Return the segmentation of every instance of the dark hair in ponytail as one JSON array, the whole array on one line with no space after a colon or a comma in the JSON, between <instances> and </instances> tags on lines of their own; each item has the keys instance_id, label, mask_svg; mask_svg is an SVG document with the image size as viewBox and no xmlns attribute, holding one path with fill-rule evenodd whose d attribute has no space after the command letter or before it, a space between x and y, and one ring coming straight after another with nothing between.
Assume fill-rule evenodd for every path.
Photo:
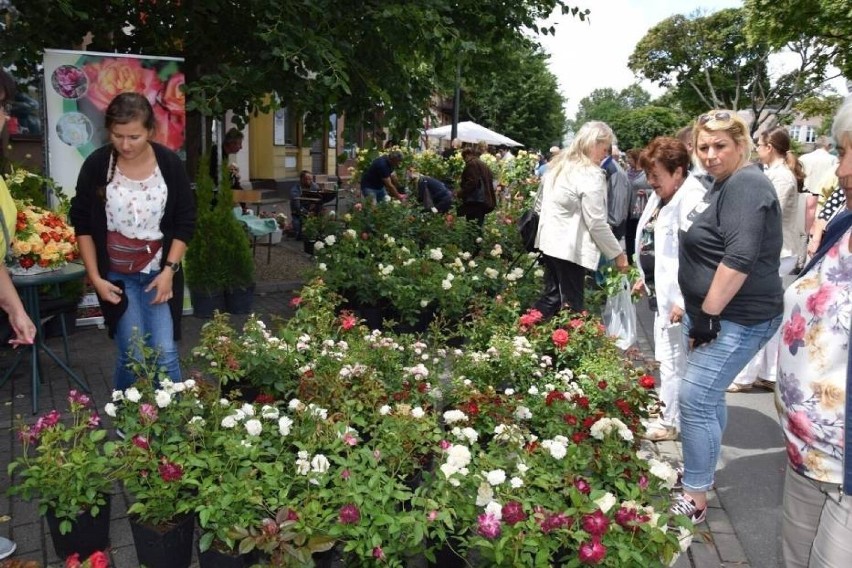
<instances>
[{"instance_id":1,"label":"dark hair in ponytail","mask_svg":"<svg viewBox=\"0 0 852 568\"><path fill-rule=\"evenodd\" d=\"M775 149L776 152L783 157L786 165L791 171L796 179L797 187L799 191L803 190L805 177L803 167L794 152L791 151L791 141L788 131L783 127L776 127L761 135L765 142Z\"/></svg>"},{"instance_id":2,"label":"dark hair in ponytail","mask_svg":"<svg viewBox=\"0 0 852 568\"><path fill-rule=\"evenodd\" d=\"M152 132L155 130L156 120L152 106L146 97L138 93L132 92L124 92L114 97L106 108L105 115L105 126L108 131L115 125L127 124L136 120L140 121L145 129ZM117 164L118 150L112 145L106 185L107 185L113 180ZM105 201L106 197L106 187L97 190L98 195Z\"/></svg>"}]
</instances>

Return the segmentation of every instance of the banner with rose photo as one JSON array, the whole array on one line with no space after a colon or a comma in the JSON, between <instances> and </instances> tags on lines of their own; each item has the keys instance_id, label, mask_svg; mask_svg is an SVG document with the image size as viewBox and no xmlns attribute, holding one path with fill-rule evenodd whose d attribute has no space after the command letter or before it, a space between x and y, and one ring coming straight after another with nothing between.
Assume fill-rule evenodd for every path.
<instances>
[{"instance_id":1,"label":"banner with rose photo","mask_svg":"<svg viewBox=\"0 0 852 568\"><path fill-rule=\"evenodd\" d=\"M113 97L123 92L137 92L145 95L154 108L157 124L154 140L185 156L185 99L181 87L184 82L183 59L177 58L47 49L44 57L45 101L47 128L47 152L49 173L69 197L74 195L77 176L84 159L97 148L109 142L104 125L104 111Z\"/></svg>"}]
</instances>

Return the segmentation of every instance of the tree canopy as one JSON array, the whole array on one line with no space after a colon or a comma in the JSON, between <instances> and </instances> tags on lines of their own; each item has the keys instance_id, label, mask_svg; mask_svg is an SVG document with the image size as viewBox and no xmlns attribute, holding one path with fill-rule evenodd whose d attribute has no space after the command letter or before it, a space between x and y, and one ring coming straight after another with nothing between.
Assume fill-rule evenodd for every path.
<instances>
[{"instance_id":1,"label":"tree canopy","mask_svg":"<svg viewBox=\"0 0 852 568\"><path fill-rule=\"evenodd\" d=\"M750 38L746 36L747 13L741 9L726 9L710 14L675 15L657 24L640 40L628 62L629 68L639 75L663 87L668 87L686 113L694 115L712 108L750 109L755 118L751 130L756 131L761 124L782 121L793 112L794 104L804 96L820 92L829 78L827 71L833 51L824 44L809 37L798 37L784 44L785 50L796 57L796 66L777 76L770 76L769 56L778 51L771 48L769 43L755 36Z\"/></svg>"}]
</instances>

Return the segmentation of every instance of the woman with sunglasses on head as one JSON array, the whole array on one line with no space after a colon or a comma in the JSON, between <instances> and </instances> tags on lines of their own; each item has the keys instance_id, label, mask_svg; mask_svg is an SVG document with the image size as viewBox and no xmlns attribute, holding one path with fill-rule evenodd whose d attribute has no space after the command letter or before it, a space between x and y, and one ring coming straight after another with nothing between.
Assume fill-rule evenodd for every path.
<instances>
[{"instance_id":1,"label":"woman with sunglasses on head","mask_svg":"<svg viewBox=\"0 0 852 568\"><path fill-rule=\"evenodd\" d=\"M693 129L694 151L713 180L713 186L690 214L681 229L678 279L686 310L683 323L688 343L687 365L679 396L684 470L682 479L683 492L672 505L671 513L687 515L694 523L704 522L706 513L707 491L712 488L726 420L725 390L744 366L772 336L780 325L783 295L779 273L779 261L782 244L781 210L772 184L759 167L750 163L752 143L746 123L734 111L718 110L700 116Z\"/></svg>"},{"instance_id":2,"label":"woman with sunglasses on head","mask_svg":"<svg viewBox=\"0 0 852 568\"><path fill-rule=\"evenodd\" d=\"M146 345L157 352L157 365L165 368L171 381L180 381L181 377L176 340L180 339L180 320L183 304L183 276L180 270L181 260L194 231L196 215L195 201L184 166L177 154L152 140L155 127L154 111L146 98L138 93L125 92L115 97L107 107L105 117L110 143L96 150L84 162L77 181L76 194L71 203L70 218L76 230L80 252L89 278L98 296L110 337L115 337L118 351L114 382L114 389L125 390L136 380L127 363L140 357L139 346L134 343L134 335L144 340Z\"/></svg>"}]
</instances>

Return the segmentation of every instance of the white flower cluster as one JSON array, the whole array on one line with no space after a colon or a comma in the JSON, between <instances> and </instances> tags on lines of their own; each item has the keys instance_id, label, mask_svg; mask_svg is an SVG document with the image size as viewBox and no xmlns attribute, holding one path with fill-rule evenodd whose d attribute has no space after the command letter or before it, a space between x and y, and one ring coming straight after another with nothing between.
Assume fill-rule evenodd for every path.
<instances>
[{"instance_id":1,"label":"white flower cluster","mask_svg":"<svg viewBox=\"0 0 852 568\"><path fill-rule=\"evenodd\" d=\"M526 441L523 431L518 425L512 424L498 424L494 429L495 440L508 442L521 447Z\"/></svg>"},{"instance_id":2,"label":"white flower cluster","mask_svg":"<svg viewBox=\"0 0 852 568\"><path fill-rule=\"evenodd\" d=\"M514 267L507 275L506 273L505 279L510 282L515 282L521 279L524 275L524 270L520 267Z\"/></svg>"},{"instance_id":3,"label":"white flower cluster","mask_svg":"<svg viewBox=\"0 0 852 568\"><path fill-rule=\"evenodd\" d=\"M429 254L429 258L436 261L441 261L443 258L443 253L441 249L439 248L433 248L435 249L430 249L428 253Z\"/></svg>"},{"instance_id":4,"label":"white flower cluster","mask_svg":"<svg viewBox=\"0 0 852 568\"><path fill-rule=\"evenodd\" d=\"M542 448L547 449L553 458L560 460L564 458L567 453L568 439L563 436L559 435L550 440L544 440L541 444Z\"/></svg>"},{"instance_id":5,"label":"white flower cluster","mask_svg":"<svg viewBox=\"0 0 852 568\"><path fill-rule=\"evenodd\" d=\"M324 240L325 244L329 246L331 246L335 244L336 243L336 239L335 235L328 235Z\"/></svg>"},{"instance_id":6,"label":"white flower cluster","mask_svg":"<svg viewBox=\"0 0 852 568\"><path fill-rule=\"evenodd\" d=\"M390 275L394 270L394 266L392 265L384 265L383 263L379 263L378 266L379 272L381 276L386 277Z\"/></svg>"},{"instance_id":7,"label":"white flower cluster","mask_svg":"<svg viewBox=\"0 0 852 568\"><path fill-rule=\"evenodd\" d=\"M452 485L456 486L460 485L460 481L452 477L457 473L465 477L469 472L467 468L471 460L471 455L470 451L466 446L460 445L451 445L447 450L447 457L445 462L439 468Z\"/></svg>"},{"instance_id":8,"label":"white flower cluster","mask_svg":"<svg viewBox=\"0 0 852 568\"><path fill-rule=\"evenodd\" d=\"M528 420L532 419L532 412L528 407L524 406L518 406L515 411L514 415L517 420Z\"/></svg>"},{"instance_id":9,"label":"white flower cluster","mask_svg":"<svg viewBox=\"0 0 852 568\"><path fill-rule=\"evenodd\" d=\"M457 426L451 429L451 433L457 438L466 440L470 444L477 442L479 436L477 431L475 429L468 427L462 428Z\"/></svg>"},{"instance_id":10,"label":"white flower cluster","mask_svg":"<svg viewBox=\"0 0 852 568\"><path fill-rule=\"evenodd\" d=\"M632 431L618 418L603 417L593 424L590 430L590 435L598 440L602 440L613 431L617 431L619 436L626 441L632 441L634 438Z\"/></svg>"},{"instance_id":11,"label":"white flower cluster","mask_svg":"<svg viewBox=\"0 0 852 568\"><path fill-rule=\"evenodd\" d=\"M350 228L351 229L346 229L344 232L344 236L347 238L351 239L355 239L357 236L357 234L355 230Z\"/></svg>"},{"instance_id":12,"label":"white flower cluster","mask_svg":"<svg viewBox=\"0 0 852 568\"><path fill-rule=\"evenodd\" d=\"M513 351L513 356L519 356L532 354L536 353L526 336L515 336L512 341Z\"/></svg>"},{"instance_id":13,"label":"white flower cluster","mask_svg":"<svg viewBox=\"0 0 852 568\"><path fill-rule=\"evenodd\" d=\"M493 247L489 254L493 257L497 258L501 256L503 251L501 245L497 242Z\"/></svg>"},{"instance_id":14,"label":"white flower cluster","mask_svg":"<svg viewBox=\"0 0 852 568\"><path fill-rule=\"evenodd\" d=\"M311 458L307 451L302 450L298 452L295 464L297 474L305 476L311 475L310 482L317 485L319 484L317 477L327 472L330 466L328 459L322 454L317 454Z\"/></svg>"},{"instance_id":15,"label":"white flower cluster","mask_svg":"<svg viewBox=\"0 0 852 568\"><path fill-rule=\"evenodd\" d=\"M453 424L459 422L468 422L468 416L460 410L454 409L443 412L443 417L446 424Z\"/></svg>"},{"instance_id":16,"label":"white flower cluster","mask_svg":"<svg viewBox=\"0 0 852 568\"><path fill-rule=\"evenodd\" d=\"M448 273L444 280L442 281L441 285L443 290L449 290L452 286L452 281L453 281L455 277L452 273Z\"/></svg>"},{"instance_id":17,"label":"white flower cluster","mask_svg":"<svg viewBox=\"0 0 852 568\"><path fill-rule=\"evenodd\" d=\"M498 278L499 274L499 273L496 269L489 267L485 269L484 274L489 278L494 279Z\"/></svg>"}]
</instances>

